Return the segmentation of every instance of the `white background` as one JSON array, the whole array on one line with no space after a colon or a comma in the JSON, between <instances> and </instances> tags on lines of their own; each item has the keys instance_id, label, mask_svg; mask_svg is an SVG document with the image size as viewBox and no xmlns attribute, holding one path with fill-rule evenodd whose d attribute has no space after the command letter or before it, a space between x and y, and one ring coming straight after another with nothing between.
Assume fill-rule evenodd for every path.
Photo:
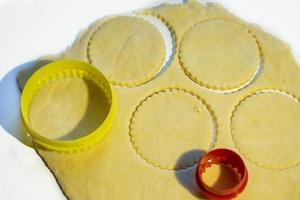
<instances>
[{"instance_id":1,"label":"white background","mask_svg":"<svg viewBox=\"0 0 300 200\"><path fill-rule=\"evenodd\" d=\"M165 2L177 3L182 1L140 0L109 0L105 1L97 0L0 0L0 81L0 115L0 199L9 200L29 199L34 200L56 200L65 199L58 187L53 177L34 150L24 145L17 139L20 126L10 123L19 119L18 106L19 96L15 82L17 72L29 62L43 55L59 53L73 42L79 30L86 27L95 20L106 15L128 12L140 8L155 6ZM259 24L267 31L289 43L296 58L300 64L300 0L292 0L279 1L271 0L214 0L238 16L250 22Z\"/></svg>"}]
</instances>

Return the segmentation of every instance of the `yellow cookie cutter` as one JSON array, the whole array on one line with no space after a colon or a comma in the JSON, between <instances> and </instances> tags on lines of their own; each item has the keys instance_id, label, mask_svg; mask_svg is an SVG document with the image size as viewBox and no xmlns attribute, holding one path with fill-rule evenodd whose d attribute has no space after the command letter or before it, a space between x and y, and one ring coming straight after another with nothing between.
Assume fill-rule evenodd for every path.
<instances>
[{"instance_id":1,"label":"yellow cookie cutter","mask_svg":"<svg viewBox=\"0 0 300 200\"><path fill-rule=\"evenodd\" d=\"M87 63L79 61L71 60L62 60L53 62L44 66L33 74L28 81L25 86L21 98L21 113L24 125L29 134L33 139L34 142L49 150L61 151L68 152L72 152L87 148L98 141L105 136L113 121L115 116L116 108L116 100L114 92L109 82L102 73L93 66ZM94 82L103 89L109 100L110 108L106 118L98 128L92 132L80 138L69 140L55 140L49 139L41 135L31 128L29 120L29 115L31 102L34 96L42 86L46 85L49 81L67 77L77 77L86 78Z\"/></svg>"}]
</instances>

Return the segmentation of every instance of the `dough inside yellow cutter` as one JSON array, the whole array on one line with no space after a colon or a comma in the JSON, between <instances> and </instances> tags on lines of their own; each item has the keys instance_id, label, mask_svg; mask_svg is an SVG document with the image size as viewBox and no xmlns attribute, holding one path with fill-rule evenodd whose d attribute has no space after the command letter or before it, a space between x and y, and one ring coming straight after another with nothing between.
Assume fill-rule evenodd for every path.
<instances>
[{"instance_id":1,"label":"dough inside yellow cutter","mask_svg":"<svg viewBox=\"0 0 300 200\"><path fill-rule=\"evenodd\" d=\"M105 119L109 111L109 102L104 92L97 84L90 80L84 78L72 77L60 78L56 80L52 80L39 90L32 100L30 107L29 119L32 128L40 134L50 139L61 140L67 140L80 138L94 131Z\"/></svg>"},{"instance_id":2,"label":"dough inside yellow cutter","mask_svg":"<svg viewBox=\"0 0 300 200\"><path fill-rule=\"evenodd\" d=\"M217 4L202 5L197 3L166 5L140 11L140 15L154 15L165 23L173 33L176 52L169 68L159 76L155 76L151 81L140 84L133 84L128 87L114 87L118 101L118 108L115 121L106 137L94 147L82 152L71 154L64 154L37 148L38 152L56 177L67 197L72 200L127 199L202 199L194 179L195 164L196 158L209 149L213 140L213 147L223 147L232 149L240 154L244 159L249 171L249 182L244 192L236 198L245 200L262 199L280 200L285 199L297 200L300 196L300 167L298 163L299 120L300 70L287 45L264 31L237 18ZM195 78L204 79L214 70L214 66L205 65L205 61L201 60L202 65L197 67L199 52L203 50L200 42L194 41L200 47L194 46L192 51L183 49L187 60L194 59L193 65L189 65L191 70L187 74L179 58L180 47L184 48L184 35L194 28L198 31L205 24L210 27L216 26L217 20L230 21L233 27L245 27L248 33L238 28L234 32L243 45L223 42L218 48L218 58L220 63L243 63L239 65L226 65L226 70L231 70L231 66L235 68L234 75L235 79L231 79L230 74L218 70L219 75L206 81L219 87L207 89L197 82ZM88 61L86 52L93 34L108 19L93 24L70 49L62 54L62 58L70 58ZM215 29L218 34L211 30L212 34L201 34L199 39L196 33L193 37L200 41L211 41L218 35L217 41L230 37L222 30ZM245 83L253 76L258 62L262 62L262 68L250 85L243 84L240 90L227 92L226 88L237 83ZM130 55L136 55L137 51L148 54L138 40L123 50ZM163 46L158 44L151 62L158 60L156 52L164 52ZM201 54L202 59L215 53L211 48L207 48L205 54ZM221 49L231 49L242 54L231 55ZM159 37L156 33L147 34L147 40ZM130 24L128 17L121 17L123 23ZM115 35L106 33L107 39L114 39ZM96 51L104 52L103 46L95 47ZM151 71L151 66L146 65L145 72ZM136 31L144 25L136 23ZM160 66L153 66L153 71L157 71ZM106 64L115 67L114 63L107 62ZM204 72L206 66L212 69ZM129 67L127 73L134 69ZM273 91L284 91L279 94ZM252 35L256 37L254 44ZM208 63L214 63L209 58ZM212 140L213 132L216 138ZM114 25L111 30L117 29Z\"/></svg>"}]
</instances>

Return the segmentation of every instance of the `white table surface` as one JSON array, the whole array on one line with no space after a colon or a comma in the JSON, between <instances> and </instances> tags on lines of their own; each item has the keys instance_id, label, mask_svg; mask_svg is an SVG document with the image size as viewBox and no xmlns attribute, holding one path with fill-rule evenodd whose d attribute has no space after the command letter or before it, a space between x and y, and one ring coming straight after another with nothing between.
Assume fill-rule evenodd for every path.
<instances>
[{"instance_id":1,"label":"white table surface","mask_svg":"<svg viewBox=\"0 0 300 200\"><path fill-rule=\"evenodd\" d=\"M18 106L19 102L19 95L15 81L17 73L27 66L30 66L30 62L43 55L59 53L73 42L79 30L86 27L95 20L105 15L129 12L136 9L158 5L165 2L177 3L182 1L171 0L167 1L155 0L112 0L106 1L94 0L0 0L0 199L9 200L29 199L34 200L60 200L65 199L54 178L35 151L22 143L17 139L21 130ZM295 57L300 64L300 0L294 0L276 1L272 0L215 0L235 14L248 21L262 26L266 31L270 32L290 44ZM199 1L204 3L209 1Z\"/></svg>"}]
</instances>

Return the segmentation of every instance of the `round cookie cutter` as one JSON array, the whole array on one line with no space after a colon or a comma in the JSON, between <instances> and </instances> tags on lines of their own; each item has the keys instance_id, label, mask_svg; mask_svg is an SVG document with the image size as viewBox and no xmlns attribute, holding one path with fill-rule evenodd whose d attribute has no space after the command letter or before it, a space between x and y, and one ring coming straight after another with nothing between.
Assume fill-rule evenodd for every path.
<instances>
[{"instance_id":1,"label":"round cookie cutter","mask_svg":"<svg viewBox=\"0 0 300 200\"><path fill-rule=\"evenodd\" d=\"M95 143L105 136L114 119L116 110L116 101L115 94L112 87L106 77L92 65L84 62L73 60L62 60L53 62L44 66L33 74L25 85L21 98L21 113L25 128L33 139L34 142L49 150L69 152L80 150L88 147ZM49 81L68 77L76 77L89 79L99 86L103 91L108 99L110 107L105 119L96 129L82 137L69 140L62 140L50 139L40 134L33 129L30 124L29 115L31 102L34 96L42 87L46 85Z\"/></svg>"},{"instance_id":2,"label":"round cookie cutter","mask_svg":"<svg viewBox=\"0 0 300 200\"><path fill-rule=\"evenodd\" d=\"M210 151L200 159L195 175L197 184L201 191L203 195L213 200L229 200L235 197L244 190L247 184L248 180L248 172L246 167L242 159L238 154L233 151L228 149L224 149L220 148L221 149L215 149ZM212 166L214 164L224 164L229 166L233 169L236 169L236 171L240 176L240 180L237 184L232 187L228 189L218 189L210 187L206 184L202 178L202 174L204 173L206 169Z\"/></svg>"}]
</instances>

